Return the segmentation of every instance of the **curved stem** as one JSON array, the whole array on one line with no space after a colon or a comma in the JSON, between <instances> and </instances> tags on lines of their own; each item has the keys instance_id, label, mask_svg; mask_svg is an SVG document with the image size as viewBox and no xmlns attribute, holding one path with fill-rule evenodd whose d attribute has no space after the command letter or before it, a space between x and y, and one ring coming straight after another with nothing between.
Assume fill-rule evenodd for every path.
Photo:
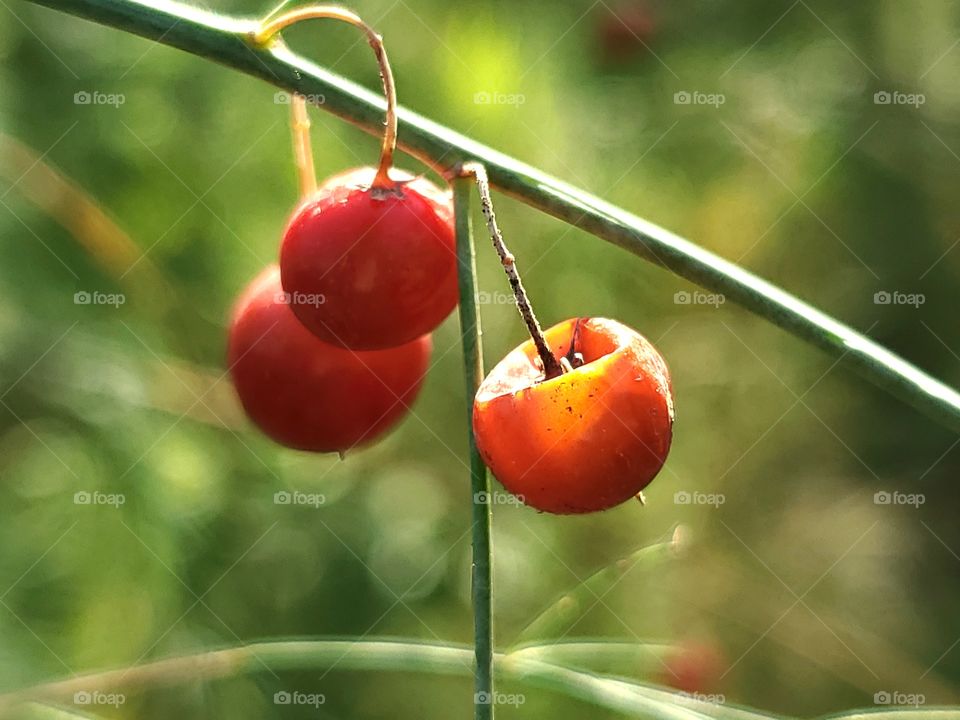
<instances>
[{"instance_id":1,"label":"curved stem","mask_svg":"<svg viewBox=\"0 0 960 720\"><path fill-rule=\"evenodd\" d=\"M544 335L522 283L516 264L514 256L509 252L497 223L491 197L487 172L480 162L467 162L460 167L463 174L474 176L481 200L481 208L493 243L507 276L516 300L517 307L527 327L543 366L545 378L549 379L563 374L564 369L559 361L554 356Z\"/></svg>"},{"instance_id":2,"label":"curved stem","mask_svg":"<svg viewBox=\"0 0 960 720\"><path fill-rule=\"evenodd\" d=\"M683 650L680 646L665 642L620 641L603 638L598 640L563 640L553 641L548 644L539 644L520 647L510 651L511 656L543 661L568 667L614 673L630 667L631 673L643 678L662 676L668 671L667 661Z\"/></svg>"},{"instance_id":3,"label":"curved stem","mask_svg":"<svg viewBox=\"0 0 960 720\"><path fill-rule=\"evenodd\" d=\"M341 640L317 639L313 640L262 642L165 659L127 668L87 674L44 684L0 696L0 717L18 717L18 708L29 702L71 702L75 693L94 690L104 693L121 691L130 692L267 671L280 672L324 669L427 673L455 676L469 676L472 671L473 650L465 645L429 644L387 639ZM556 664L517 655L497 653L493 656L495 667L500 675L634 717L640 716L661 720L706 720L711 717L733 720L771 720L770 715L730 706L717 706L653 687L570 669Z\"/></svg>"},{"instance_id":4,"label":"curved stem","mask_svg":"<svg viewBox=\"0 0 960 720\"><path fill-rule=\"evenodd\" d=\"M473 159L484 163L493 186L544 212L594 234L734 302L826 352L842 364L951 429L960 432L960 394L872 340L750 272L638 216L402 107L397 109L400 148L442 173L453 172L460 163ZM258 28L257 22L216 14L168 0L31 0L36 3L87 18L222 63L288 91L324 95L324 109L377 136L382 130L383 98L276 45L250 48L249 37Z\"/></svg>"},{"instance_id":5,"label":"curved stem","mask_svg":"<svg viewBox=\"0 0 960 720\"><path fill-rule=\"evenodd\" d=\"M379 67L384 96L386 100L386 117L379 164L377 173L372 186L386 189L392 187L388 172L392 166L397 137L397 101L395 83L382 38L375 30L354 13L348 10L332 6L309 6L291 10L273 18L269 16L264 19L260 27L250 35L255 45L265 47L282 30L304 20L313 19L334 19L343 21L363 30L374 53ZM309 150L309 140L305 144Z\"/></svg>"}]
</instances>

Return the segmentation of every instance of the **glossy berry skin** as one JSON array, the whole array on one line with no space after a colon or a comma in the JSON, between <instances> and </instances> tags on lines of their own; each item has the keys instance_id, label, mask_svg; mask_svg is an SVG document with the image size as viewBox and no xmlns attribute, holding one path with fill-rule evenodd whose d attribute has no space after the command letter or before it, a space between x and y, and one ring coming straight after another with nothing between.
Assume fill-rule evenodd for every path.
<instances>
[{"instance_id":1,"label":"glossy berry skin","mask_svg":"<svg viewBox=\"0 0 960 720\"><path fill-rule=\"evenodd\" d=\"M670 447L674 414L671 384L666 364L655 348L643 336L618 322L599 318L581 318L574 352L582 355L583 364L560 376L545 381L532 340L525 343L505 357L483 381L475 398L473 424L479 452L499 481L531 507L554 514L585 513L608 509L633 497L651 482L663 465ZM578 319L570 319L544 333L556 357L569 356Z\"/></svg>"},{"instance_id":2,"label":"glossy berry skin","mask_svg":"<svg viewBox=\"0 0 960 720\"><path fill-rule=\"evenodd\" d=\"M358 168L333 177L321 184L313 195L297 209L289 223L282 242L280 260L283 287L287 292L324 297L323 304L293 306L298 317L313 333L326 342L358 350L381 349L407 343L436 328L455 306L458 298L456 259L451 197L423 178L391 170L395 188L387 191L370 187L376 171L372 168Z\"/></svg>"},{"instance_id":3,"label":"glossy berry skin","mask_svg":"<svg viewBox=\"0 0 960 720\"><path fill-rule=\"evenodd\" d=\"M324 343L306 329L295 316L281 287L279 268L275 265L268 267L246 288L235 306L229 332L227 359L233 382L247 415L262 431L278 443L295 449L319 452L345 451L378 438L402 418L416 397L427 370L432 344L429 334L407 344L381 351L355 352Z\"/></svg>"}]
</instances>

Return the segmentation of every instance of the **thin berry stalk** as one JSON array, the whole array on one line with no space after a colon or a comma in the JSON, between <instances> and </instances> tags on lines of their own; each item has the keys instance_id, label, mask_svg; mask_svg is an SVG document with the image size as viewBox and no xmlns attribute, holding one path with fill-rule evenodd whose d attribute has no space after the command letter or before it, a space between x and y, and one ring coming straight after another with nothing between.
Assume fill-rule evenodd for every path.
<instances>
[{"instance_id":1,"label":"thin berry stalk","mask_svg":"<svg viewBox=\"0 0 960 720\"><path fill-rule=\"evenodd\" d=\"M497 223L492 201L486 169L480 162L469 162L462 165L462 172L475 178L481 201L481 208L494 246L507 276L516 300L517 307L525 323L539 355L547 379L559 376L564 373L564 368L552 353L531 305L517 268L514 256L509 252Z\"/></svg>"}]
</instances>

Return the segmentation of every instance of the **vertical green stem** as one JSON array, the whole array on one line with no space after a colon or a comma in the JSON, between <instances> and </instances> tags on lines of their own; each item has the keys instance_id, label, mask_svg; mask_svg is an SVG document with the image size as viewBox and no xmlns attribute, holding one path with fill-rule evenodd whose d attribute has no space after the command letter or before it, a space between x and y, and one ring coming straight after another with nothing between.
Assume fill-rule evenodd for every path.
<instances>
[{"instance_id":1,"label":"vertical green stem","mask_svg":"<svg viewBox=\"0 0 960 720\"><path fill-rule=\"evenodd\" d=\"M473 180L469 177L454 179L453 185L460 299L460 320L465 372L471 484L472 522L472 598L475 632L475 692L474 699L476 720L492 720L494 704L492 669L493 665L492 563L490 482L488 473L475 444L472 423L472 411L475 394L483 377L483 367L480 316L476 283L475 251L470 212L470 202Z\"/></svg>"}]
</instances>

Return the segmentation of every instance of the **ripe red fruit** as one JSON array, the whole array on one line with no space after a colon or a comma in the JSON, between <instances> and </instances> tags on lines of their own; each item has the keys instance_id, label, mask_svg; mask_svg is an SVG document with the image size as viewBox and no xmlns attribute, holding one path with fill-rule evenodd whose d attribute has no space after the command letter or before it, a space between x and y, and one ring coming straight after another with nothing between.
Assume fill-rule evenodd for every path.
<instances>
[{"instance_id":1,"label":"ripe red fruit","mask_svg":"<svg viewBox=\"0 0 960 720\"><path fill-rule=\"evenodd\" d=\"M326 342L358 350L381 349L407 343L434 329L454 308L458 299L456 258L451 197L424 178L392 170L394 189L371 188L376 169L359 167L328 179L297 209L286 230L281 247L280 262L283 288L289 293L323 297L323 304L294 305L294 312L309 330Z\"/></svg>"},{"instance_id":2,"label":"ripe red fruit","mask_svg":"<svg viewBox=\"0 0 960 720\"><path fill-rule=\"evenodd\" d=\"M306 329L294 315L281 287L279 268L275 265L268 267L244 290L235 307L230 328L227 354L230 373L244 409L252 421L278 443L296 449L320 452L343 451L370 441L387 431L404 415L414 401L427 370L432 342L427 334L407 344L381 351L355 352L324 343Z\"/></svg>"},{"instance_id":3,"label":"ripe red fruit","mask_svg":"<svg viewBox=\"0 0 960 720\"><path fill-rule=\"evenodd\" d=\"M501 483L530 506L551 513L584 513L608 509L630 498L648 485L663 465L670 446L674 414L671 384L666 364L655 348L640 334L616 321L596 317L565 320L544 333L556 357L582 358L582 365L546 381L533 342L529 340L506 356L483 381L474 400L473 423L477 445L483 459Z\"/></svg>"}]
</instances>

